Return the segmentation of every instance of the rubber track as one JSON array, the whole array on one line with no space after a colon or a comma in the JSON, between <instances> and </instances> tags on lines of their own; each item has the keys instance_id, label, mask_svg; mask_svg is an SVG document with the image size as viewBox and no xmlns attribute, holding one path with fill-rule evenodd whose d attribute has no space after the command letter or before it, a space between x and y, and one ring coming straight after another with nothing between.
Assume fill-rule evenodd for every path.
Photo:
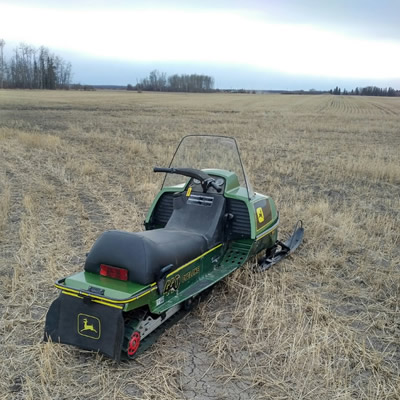
<instances>
[{"instance_id":1,"label":"rubber track","mask_svg":"<svg viewBox=\"0 0 400 400\"><path fill-rule=\"evenodd\" d=\"M125 350L122 349L121 360L130 360L134 359L141 354L151 347L164 332L180 320L190 312L185 310L182 308L158 327L152 332L142 340L140 341L140 345L136 353L132 358L128 357ZM125 338L126 342L129 342L130 336L136 330L128 325L125 329Z\"/></svg>"}]
</instances>

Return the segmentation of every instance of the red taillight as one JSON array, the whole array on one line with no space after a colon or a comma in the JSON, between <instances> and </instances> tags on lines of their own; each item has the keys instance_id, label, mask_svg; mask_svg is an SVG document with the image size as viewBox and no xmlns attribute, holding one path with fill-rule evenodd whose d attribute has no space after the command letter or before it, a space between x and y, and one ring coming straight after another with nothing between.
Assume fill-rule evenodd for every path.
<instances>
[{"instance_id":1,"label":"red taillight","mask_svg":"<svg viewBox=\"0 0 400 400\"><path fill-rule=\"evenodd\" d=\"M100 275L109 277L120 280L127 281L128 279L128 270L103 264L101 264L100 267Z\"/></svg>"}]
</instances>

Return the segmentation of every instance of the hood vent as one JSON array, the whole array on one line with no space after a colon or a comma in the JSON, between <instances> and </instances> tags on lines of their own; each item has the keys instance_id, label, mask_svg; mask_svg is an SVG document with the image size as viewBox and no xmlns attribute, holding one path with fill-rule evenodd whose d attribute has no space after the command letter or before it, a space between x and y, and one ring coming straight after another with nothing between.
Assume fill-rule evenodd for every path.
<instances>
[{"instance_id":1,"label":"hood vent","mask_svg":"<svg viewBox=\"0 0 400 400\"><path fill-rule=\"evenodd\" d=\"M194 205L211 207L213 203L214 199L213 197L204 195L192 194L191 194L188 199L187 202L189 204Z\"/></svg>"}]
</instances>

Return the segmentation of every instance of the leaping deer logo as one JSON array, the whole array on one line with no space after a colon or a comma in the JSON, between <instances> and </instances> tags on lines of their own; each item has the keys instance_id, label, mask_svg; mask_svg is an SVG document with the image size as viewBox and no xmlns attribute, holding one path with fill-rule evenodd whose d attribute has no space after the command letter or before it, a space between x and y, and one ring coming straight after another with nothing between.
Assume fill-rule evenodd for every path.
<instances>
[{"instance_id":1,"label":"leaping deer logo","mask_svg":"<svg viewBox=\"0 0 400 400\"><path fill-rule=\"evenodd\" d=\"M77 317L77 334L96 340L100 339L101 333L101 322L99 318L86 314L80 313Z\"/></svg>"},{"instance_id":2,"label":"leaping deer logo","mask_svg":"<svg viewBox=\"0 0 400 400\"><path fill-rule=\"evenodd\" d=\"M257 207L256 213L257 211L258 222L260 223L264 222L264 215L263 211L261 207L259 207L258 209Z\"/></svg>"},{"instance_id":3,"label":"leaping deer logo","mask_svg":"<svg viewBox=\"0 0 400 400\"><path fill-rule=\"evenodd\" d=\"M88 324L88 322L87 318L84 318L83 320L84 328L80 330L82 331L80 332L87 331L92 331L96 333L97 333L97 331L94 327L93 324Z\"/></svg>"}]
</instances>

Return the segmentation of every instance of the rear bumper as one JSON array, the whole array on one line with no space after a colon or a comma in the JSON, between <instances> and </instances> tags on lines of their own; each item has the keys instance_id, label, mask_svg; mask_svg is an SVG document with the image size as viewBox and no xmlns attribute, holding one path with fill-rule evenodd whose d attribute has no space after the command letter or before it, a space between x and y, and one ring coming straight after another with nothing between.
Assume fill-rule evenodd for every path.
<instances>
[{"instance_id":1,"label":"rear bumper","mask_svg":"<svg viewBox=\"0 0 400 400\"><path fill-rule=\"evenodd\" d=\"M80 348L100 352L118 361L120 360L122 346L124 335L124 322L122 314L122 310L110 307L67 294L61 293L59 297L52 303L46 317L44 340L47 341L51 339L52 341L76 346Z\"/></svg>"},{"instance_id":2,"label":"rear bumper","mask_svg":"<svg viewBox=\"0 0 400 400\"><path fill-rule=\"evenodd\" d=\"M73 282L74 285L67 285L65 280L71 281L71 277L67 278L58 279L55 283L55 287L62 291L62 293L89 301L125 311L135 308L142 305L144 298L149 299L145 296L157 290L156 283L147 286L147 287L130 283L127 284L139 286L139 288L133 287L130 292L131 294L126 297L127 292L126 288L118 293L119 297L118 298L92 291L91 292L92 287L99 290L105 289L106 294L110 283L115 285L115 281L119 284L125 284L126 282L117 281L111 278L106 278L86 272L82 272L72 276L72 278L77 278ZM87 275L90 275L90 279L99 278L104 280L93 283L89 281ZM106 283L105 280L112 281Z\"/></svg>"}]
</instances>

